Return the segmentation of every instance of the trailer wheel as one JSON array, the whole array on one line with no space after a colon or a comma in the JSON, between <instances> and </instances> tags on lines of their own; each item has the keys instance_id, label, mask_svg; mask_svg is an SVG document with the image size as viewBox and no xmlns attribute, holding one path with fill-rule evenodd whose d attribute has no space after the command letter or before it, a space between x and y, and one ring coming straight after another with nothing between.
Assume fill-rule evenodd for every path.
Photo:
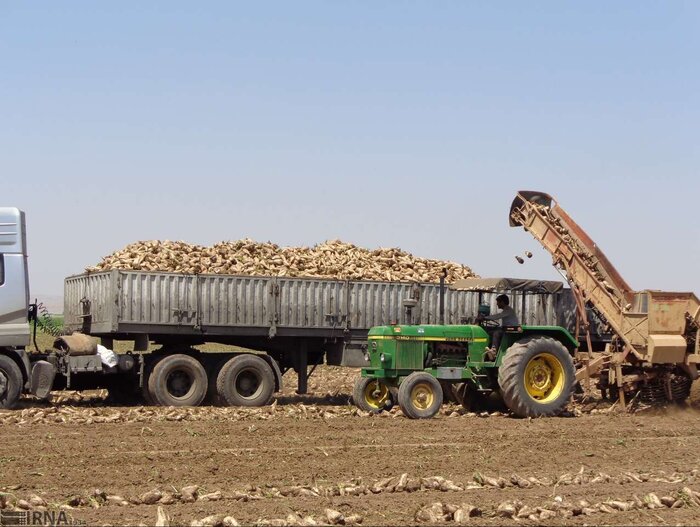
<instances>
[{"instance_id":1,"label":"trailer wheel","mask_svg":"<svg viewBox=\"0 0 700 527\"><path fill-rule=\"evenodd\" d=\"M198 406L205 399L208 384L206 371L200 362L190 356L182 354L176 354L163 357L154 367L148 381L148 388L151 397L156 404L163 406Z\"/></svg>"},{"instance_id":2,"label":"trailer wheel","mask_svg":"<svg viewBox=\"0 0 700 527\"><path fill-rule=\"evenodd\" d=\"M352 397L355 405L361 410L372 413L378 413L393 406L395 399L389 386L384 382L379 379L368 377L359 377L354 385Z\"/></svg>"},{"instance_id":3,"label":"trailer wheel","mask_svg":"<svg viewBox=\"0 0 700 527\"><path fill-rule=\"evenodd\" d=\"M17 365L12 359L5 355L0 355L0 408L7 409L13 408L17 403L19 399L23 383L23 379L21 371Z\"/></svg>"},{"instance_id":4,"label":"trailer wheel","mask_svg":"<svg viewBox=\"0 0 700 527\"><path fill-rule=\"evenodd\" d=\"M270 366L263 358L250 354L243 354L232 358L223 366L218 375L216 384L218 395L230 406L257 407L267 405L272 398L275 388L275 376Z\"/></svg>"},{"instance_id":5,"label":"trailer wheel","mask_svg":"<svg viewBox=\"0 0 700 527\"><path fill-rule=\"evenodd\" d=\"M419 371L412 373L401 382L398 393L398 402L401 409L406 416L413 419L431 418L438 412L443 401L443 393L442 388L438 380L428 373Z\"/></svg>"},{"instance_id":6,"label":"trailer wheel","mask_svg":"<svg viewBox=\"0 0 700 527\"><path fill-rule=\"evenodd\" d=\"M575 372L572 358L567 349L559 341L546 337L536 337L521 340L512 345L507 351L498 372L498 380L504 401L510 410L519 417L533 417L552 416L560 413L568 403L572 396L575 383Z\"/></svg>"}]
</instances>

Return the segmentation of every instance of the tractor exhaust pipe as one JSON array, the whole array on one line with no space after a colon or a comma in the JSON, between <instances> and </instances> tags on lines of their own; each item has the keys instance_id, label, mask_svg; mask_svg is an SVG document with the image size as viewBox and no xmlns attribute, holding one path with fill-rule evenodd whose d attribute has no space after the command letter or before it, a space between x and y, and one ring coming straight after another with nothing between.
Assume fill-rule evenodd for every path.
<instances>
[{"instance_id":1,"label":"tractor exhaust pipe","mask_svg":"<svg viewBox=\"0 0 700 527\"><path fill-rule=\"evenodd\" d=\"M445 286L445 280L447 276L447 269L444 267L440 278L439 305L439 324L444 326L445 320L444 308Z\"/></svg>"}]
</instances>

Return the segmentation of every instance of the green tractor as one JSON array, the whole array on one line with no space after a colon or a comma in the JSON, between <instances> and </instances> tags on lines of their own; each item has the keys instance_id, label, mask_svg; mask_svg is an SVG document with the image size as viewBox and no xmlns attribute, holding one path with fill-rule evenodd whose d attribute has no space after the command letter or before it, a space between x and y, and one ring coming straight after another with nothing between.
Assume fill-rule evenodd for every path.
<instances>
[{"instance_id":1,"label":"green tractor","mask_svg":"<svg viewBox=\"0 0 700 527\"><path fill-rule=\"evenodd\" d=\"M466 406L495 392L500 394L506 406L516 415L522 417L552 416L561 412L570 400L575 386L573 355L579 345L576 339L564 328L557 326L528 326L504 327L500 344L497 350L490 350L492 322L486 320L479 323L463 325L394 325L372 327L368 337L368 351L370 366L364 368L353 390L353 399L360 409L370 412L379 412L397 403L408 418L430 418L438 412L443 401L443 387L459 386L459 397Z\"/></svg>"}]
</instances>

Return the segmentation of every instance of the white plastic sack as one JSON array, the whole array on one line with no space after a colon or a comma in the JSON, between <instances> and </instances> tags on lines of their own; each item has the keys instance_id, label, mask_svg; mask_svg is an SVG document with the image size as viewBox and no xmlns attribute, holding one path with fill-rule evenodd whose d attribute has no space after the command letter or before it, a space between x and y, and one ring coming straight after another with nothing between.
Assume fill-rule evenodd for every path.
<instances>
[{"instance_id":1,"label":"white plastic sack","mask_svg":"<svg viewBox=\"0 0 700 527\"><path fill-rule=\"evenodd\" d=\"M109 367L115 367L118 363L118 358L116 353L109 349L99 344L97 346L97 353L100 357L103 364Z\"/></svg>"}]
</instances>

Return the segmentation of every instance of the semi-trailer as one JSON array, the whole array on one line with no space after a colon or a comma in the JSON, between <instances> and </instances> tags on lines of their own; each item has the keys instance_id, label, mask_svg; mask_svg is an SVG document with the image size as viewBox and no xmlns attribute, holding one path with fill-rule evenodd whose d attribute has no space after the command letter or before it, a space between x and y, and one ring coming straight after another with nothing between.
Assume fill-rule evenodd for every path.
<instances>
[{"instance_id":1,"label":"semi-trailer","mask_svg":"<svg viewBox=\"0 0 700 527\"><path fill-rule=\"evenodd\" d=\"M560 325L573 329L575 306L571 293L559 282L505 279L468 280L465 284L423 283L178 273L119 270L80 273L64 280L64 332L88 335L110 350L117 341L128 341L131 351L119 354L116 365L106 365L94 350L79 353L61 345L49 350L32 350L30 324L36 316L36 306L30 305L25 214L16 208L0 208L0 407L12 407L23 392L46 398L51 390L107 388L116 401L140 396L157 405L194 406L216 399L228 405L265 406L282 386L285 373L293 369L298 375L297 393L306 393L309 377L320 364L356 367L368 366L367 336L371 327L396 324L461 324L477 316L480 304L494 305L498 293L507 293L521 320L533 325ZM605 335L601 333L592 345L604 346Z\"/></svg>"}]
</instances>

